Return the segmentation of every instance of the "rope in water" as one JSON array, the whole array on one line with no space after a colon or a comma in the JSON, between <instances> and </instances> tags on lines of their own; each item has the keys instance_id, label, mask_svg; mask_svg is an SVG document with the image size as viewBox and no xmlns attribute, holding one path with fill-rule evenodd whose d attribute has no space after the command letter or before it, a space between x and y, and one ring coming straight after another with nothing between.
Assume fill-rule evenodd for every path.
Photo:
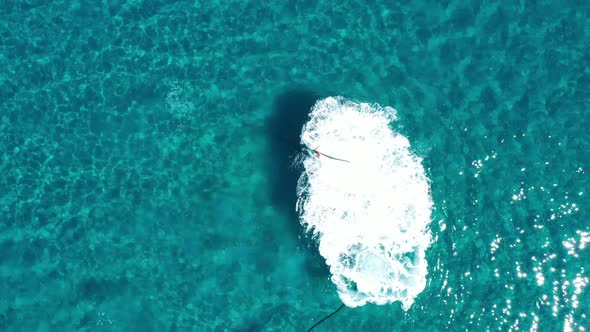
<instances>
[{"instance_id":1,"label":"rope in water","mask_svg":"<svg viewBox=\"0 0 590 332\"><path fill-rule=\"evenodd\" d=\"M317 148L315 149L310 148L309 146L305 145L307 149L311 150L319 159L320 154L328 158L339 161L350 163L350 161L348 160L338 158L334 157L331 156L318 151Z\"/></svg>"},{"instance_id":2,"label":"rope in water","mask_svg":"<svg viewBox=\"0 0 590 332\"><path fill-rule=\"evenodd\" d=\"M319 321L307 330L307 332L308 332L312 331L315 327L319 325L332 316L342 309L345 305L343 303L339 308Z\"/></svg>"},{"instance_id":3,"label":"rope in water","mask_svg":"<svg viewBox=\"0 0 590 332\"><path fill-rule=\"evenodd\" d=\"M350 161L330 156L326 154L319 152L316 147L316 149L314 149L304 144L305 147L312 152L319 158L320 154L328 158L339 161L350 163ZM307 330L307 332L311 331L316 327L328 319L342 309L345 305L343 304L337 308L335 311L331 313L316 323Z\"/></svg>"}]
</instances>

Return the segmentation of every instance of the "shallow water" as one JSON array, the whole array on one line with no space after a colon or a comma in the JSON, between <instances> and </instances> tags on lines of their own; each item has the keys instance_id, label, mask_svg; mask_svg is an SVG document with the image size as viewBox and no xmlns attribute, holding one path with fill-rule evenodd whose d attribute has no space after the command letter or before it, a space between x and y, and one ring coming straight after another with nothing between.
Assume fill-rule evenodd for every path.
<instances>
[{"instance_id":1,"label":"shallow water","mask_svg":"<svg viewBox=\"0 0 590 332\"><path fill-rule=\"evenodd\" d=\"M10 331L173 331L301 331L341 305L335 287L314 242L305 236L295 213L295 185L301 169L290 167L293 156L300 151L298 134L315 99L335 95L396 108L399 117L395 130L406 136L427 170L435 209L431 226L433 242L426 253L428 263L427 286L406 313L399 304L345 308L319 328L336 331L451 330L576 330L590 326L588 281L590 229L588 207L590 136L588 110L590 106L590 28L588 3L545 1L521 3L446 2L393 5L386 1L334 1L273 3L235 1L213 2L187 1L37 1L0 2L0 216L0 329Z\"/></svg>"}]
</instances>

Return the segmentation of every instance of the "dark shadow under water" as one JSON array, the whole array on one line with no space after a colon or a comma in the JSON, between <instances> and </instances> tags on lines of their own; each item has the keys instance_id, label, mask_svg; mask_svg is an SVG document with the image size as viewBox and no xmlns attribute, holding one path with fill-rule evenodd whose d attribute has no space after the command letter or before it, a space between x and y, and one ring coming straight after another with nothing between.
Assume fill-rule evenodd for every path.
<instances>
[{"instance_id":1,"label":"dark shadow under water","mask_svg":"<svg viewBox=\"0 0 590 332\"><path fill-rule=\"evenodd\" d=\"M300 142L300 138L302 127L308 119L310 111L318 97L312 93L304 90L292 90L278 96L275 100L273 106L273 111L267 123L267 132L269 136L270 149L272 163L268 170L273 184L271 190L273 203L283 211L295 216L296 190L297 181L302 171L302 166L293 163L294 157L303 152Z\"/></svg>"},{"instance_id":2,"label":"dark shadow under water","mask_svg":"<svg viewBox=\"0 0 590 332\"><path fill-rule=\"evenodd\" d=\"M309 249L305 265L309 275L324 277L329 275L329 271L323 259L317 251L317 245L309 245L313 242L308 235L304 236L304 228L300 225L298 215L295 209L297 198L297 183L303 169L301 165L294 162L295 158L304 152L300 141L300 137L303 125L307 122L311 109L320 96L306 89L297 88L285 91L275 98L271 115L267 120L266 127L269 143L269 162L267 166L267 173L270 179L270 195L272 204L287 217L288 228L295 238L297 238L301 247L310 247L314 250Z\"/></svg>"}]
</instances>

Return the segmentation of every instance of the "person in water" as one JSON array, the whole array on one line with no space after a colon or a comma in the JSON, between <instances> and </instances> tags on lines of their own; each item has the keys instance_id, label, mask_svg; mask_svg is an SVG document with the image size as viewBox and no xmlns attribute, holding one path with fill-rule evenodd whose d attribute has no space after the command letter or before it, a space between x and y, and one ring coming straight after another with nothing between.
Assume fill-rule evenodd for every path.
<instances>
[{"instance_id":1,"label":"person in water","mask_svg":"<svg viewBox=\"0 0 590 332\"><path fill-rule=\"evenodd\" d=\"M318 159L320 156L320 154L318 150L317 152L317 148L320 148L318 147L314 149L312 149L313 152L316 156Z\"/></svg>"}]
</instances>

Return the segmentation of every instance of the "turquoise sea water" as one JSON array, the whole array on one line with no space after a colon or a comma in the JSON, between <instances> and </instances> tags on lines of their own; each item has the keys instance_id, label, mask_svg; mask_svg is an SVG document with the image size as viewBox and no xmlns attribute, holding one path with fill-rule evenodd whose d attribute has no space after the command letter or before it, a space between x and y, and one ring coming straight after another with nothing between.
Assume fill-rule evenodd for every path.
<instances>
[{"instance_id":1,"label":"turquoise sea water","mask_svg":"<svg viewBox=\"0 0 590 332\"><path fill-rule=\"evenodd\" d=\"M590 147L590 5L585 1L417 2L403 5L385 1L104 1L62 1L18 0L0 3L0 331L303 331L341 304L326 267L312 239L304 235L294 210L297 170L289 160L300 151L298 136L310 106L319 97L338 96L395 107L399 111L396 129L408 137L416 154L423 156L435 206L431 227L433 242L428 251L427 286L406 313L399 304L346 308L318 327L316 331L499 330L579 331L590 326L590 228L588 206Z\"/></svg>"}]
</instances>

